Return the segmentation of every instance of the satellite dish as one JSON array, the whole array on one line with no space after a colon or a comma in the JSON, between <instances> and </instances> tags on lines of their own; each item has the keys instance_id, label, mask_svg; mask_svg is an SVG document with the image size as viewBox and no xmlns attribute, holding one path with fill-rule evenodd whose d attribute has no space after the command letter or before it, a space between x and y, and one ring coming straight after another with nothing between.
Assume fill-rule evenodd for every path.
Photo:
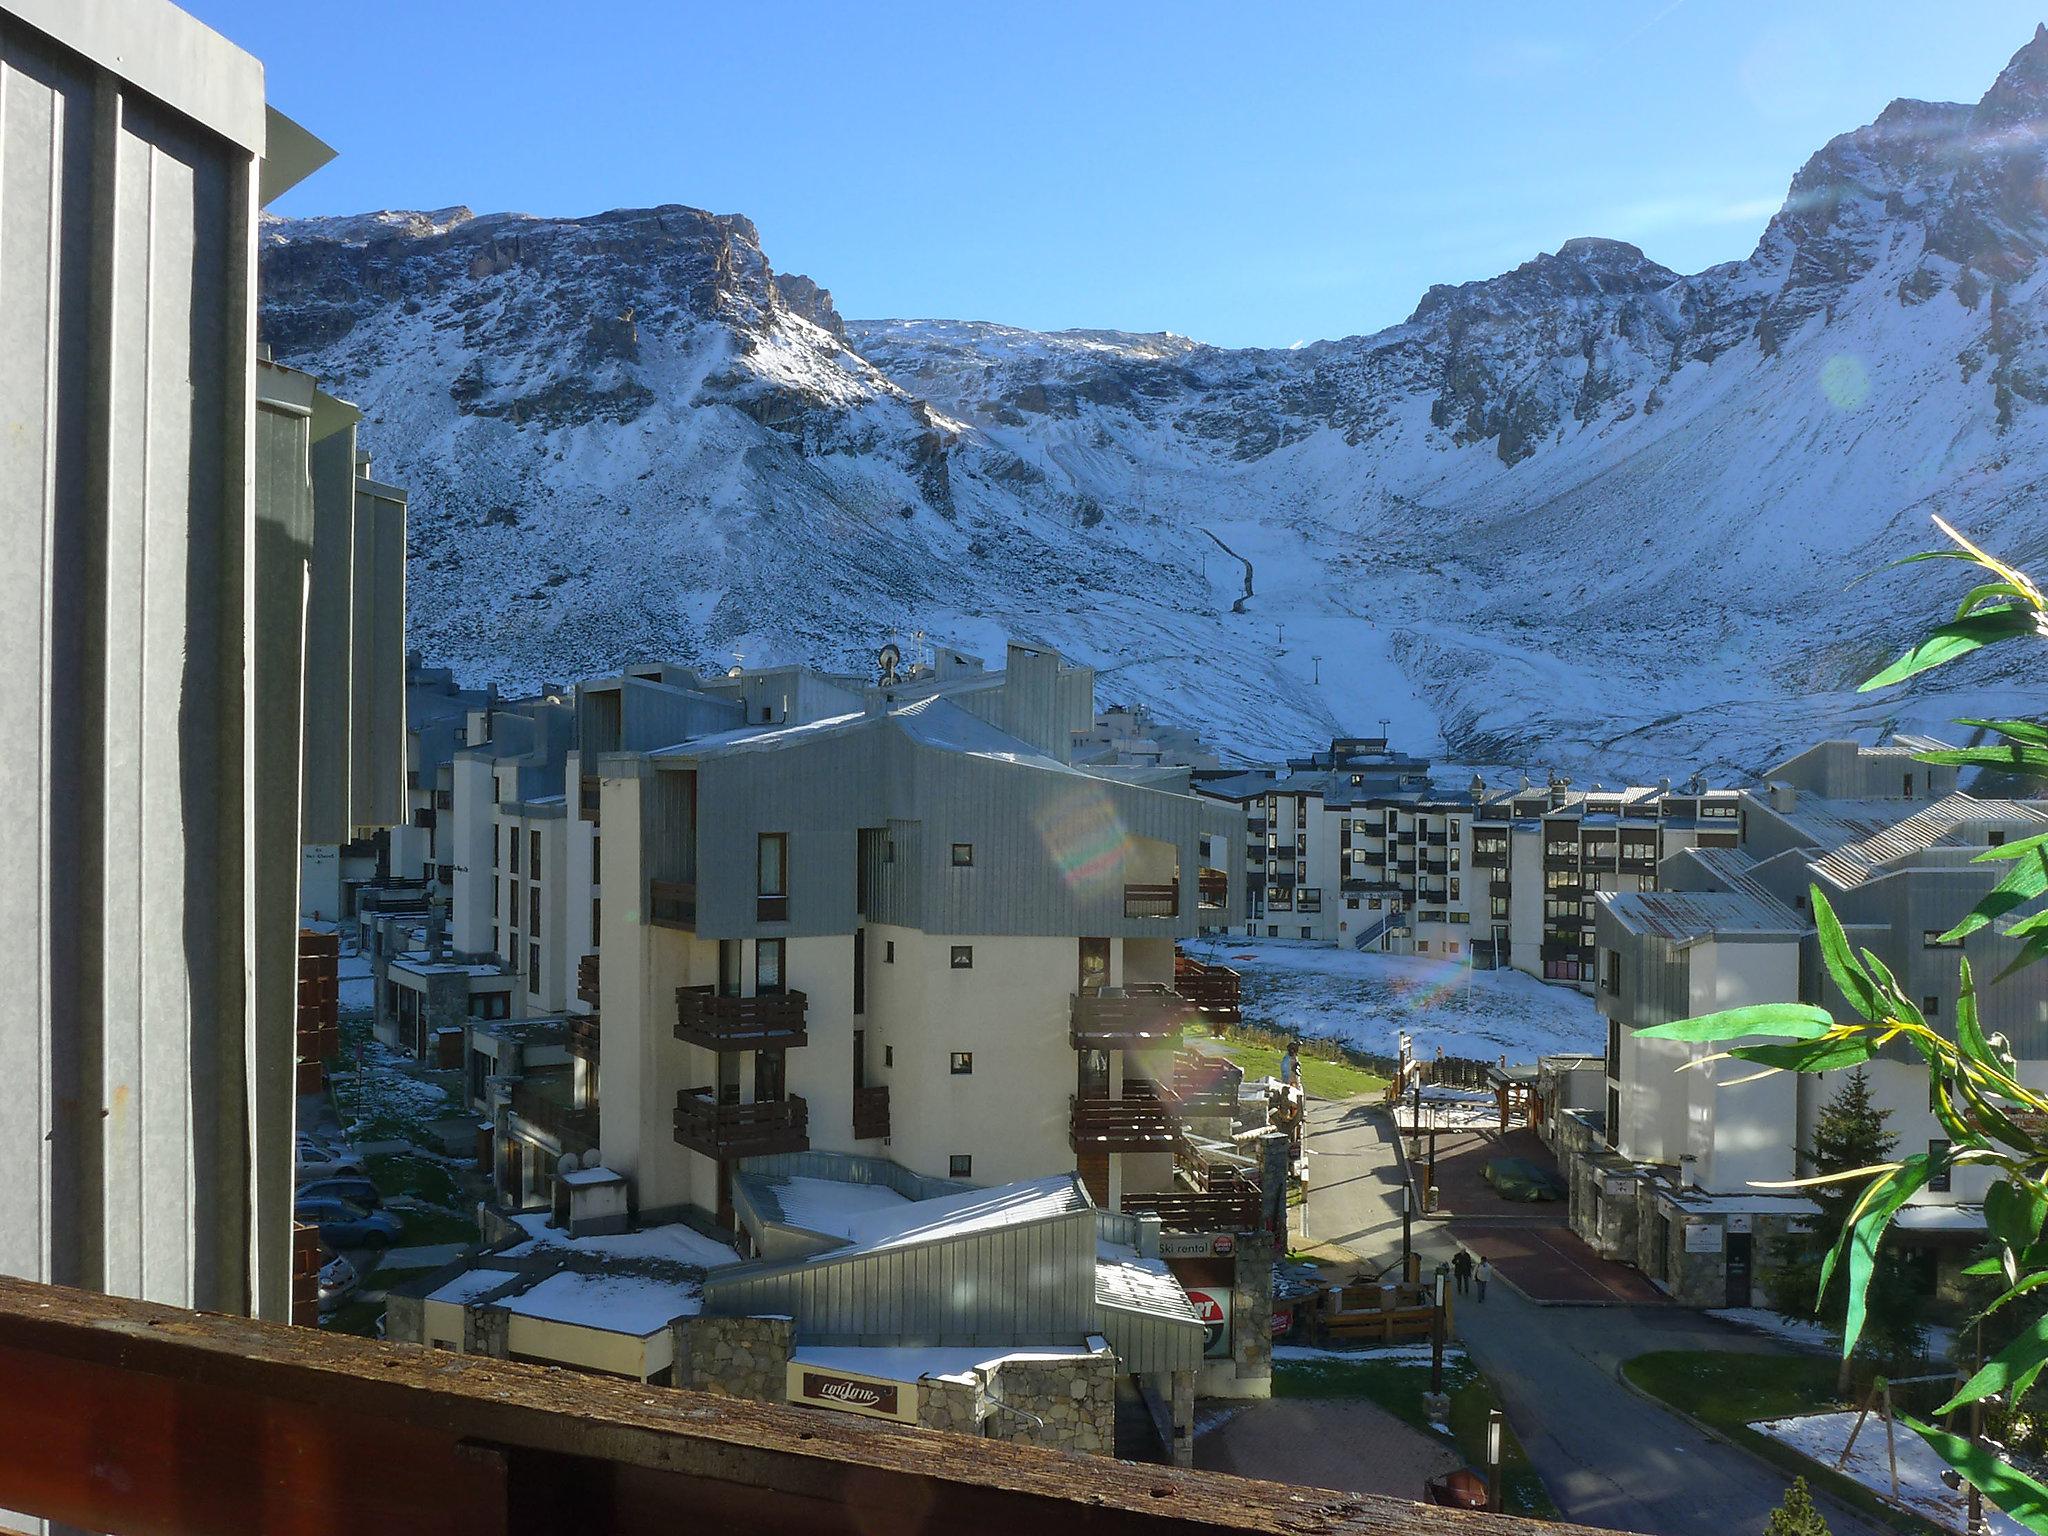
<instances>
[{"instance_id":1,"label":"satellite dish","mask_svg":"<svg viewBox=\"0 0 2048 1536\"><path fill-rule=\"evenodd\" d=\"M901 660L901 649L891 641L881 647L877 658L881 674L880 682L889 683L897 680L897 669Z\"/></svg>"}]
</instances>

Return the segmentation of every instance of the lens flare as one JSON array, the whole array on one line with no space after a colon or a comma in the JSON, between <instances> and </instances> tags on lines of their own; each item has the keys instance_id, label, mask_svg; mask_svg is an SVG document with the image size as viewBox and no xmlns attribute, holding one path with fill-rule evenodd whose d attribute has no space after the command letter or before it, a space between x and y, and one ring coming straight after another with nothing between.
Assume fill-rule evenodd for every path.
<instances>
[{"instance_id":1,"label":"lens flare","mask_svg":"<svg viewBox=\"0 0 2048 1536\"><path fill-rule=\"evenodd\" d=\"M1867 371L1861 360L1851 354L1841 353L1829 358L1821 367L1819 381L1822 394L1839 410L1850 411L1858 409L1869 396L1869 379Z\"/></svg>"},{"instance_id":2,"label":"lens flare","mask_svg":"<svg viewBox=\"0 0 2048 1536\"><path fill-rule=\"evenodd\" d=\"M1044 847L1068 887L1121 883L1129 842L1124 825L1116 811L1095 796L1074 796L1053 803L1039 814L1037 831Z\"/></svg>"}]
</instances>

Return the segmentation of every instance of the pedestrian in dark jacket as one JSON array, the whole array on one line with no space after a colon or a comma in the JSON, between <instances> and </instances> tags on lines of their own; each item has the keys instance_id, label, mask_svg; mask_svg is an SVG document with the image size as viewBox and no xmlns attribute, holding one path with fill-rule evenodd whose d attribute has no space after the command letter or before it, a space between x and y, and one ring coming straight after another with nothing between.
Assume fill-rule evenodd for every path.
<instances>
[{"instance_id":1,"label":"pedestrian in dark jacket","mask_svg":"<svg viewBox=\"0 0 2048 1536\"><path fill-rule=\"evenodd\" d=\"M1452 1265L1457 1295L1469 1294L1474 1265L1470 1253L1461 1248L1455 1256Z\"/></svg>"}]
</instances>

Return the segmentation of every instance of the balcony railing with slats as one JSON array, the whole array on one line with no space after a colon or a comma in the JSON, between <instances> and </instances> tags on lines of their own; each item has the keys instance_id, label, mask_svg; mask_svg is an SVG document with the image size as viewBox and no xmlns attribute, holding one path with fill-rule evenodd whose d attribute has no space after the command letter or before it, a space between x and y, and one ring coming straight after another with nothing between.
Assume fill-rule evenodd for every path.
<instances>
[{"instance_id":1,"label":"balcony railing with slats","mask_svg":"<svg viewBox=\"0 0 2048 1536\"><path fill-rule=\"evenodd\" d=\"M1192 1010L1185 997L1162 986L1126 988L1122 993L1086 992L1075 995L1070 1002L1071 1040L1076 1049L1121 1050L1177 1041Z\"/></svg>"},{"instance_id":2,"label":"balcony railing with slats","mask_svg":"<svg viewBox=\"0 0 2048 1536\"><path fill-rule=\"evenodd\" d=\"M647 915L649 924L694 932L697 920L697 889L694 881L667 881L650 881Z\"/></svg>"},{"instance_id":3,"label":"balcony railing with slats","mask_svg":"<svg viewBox=\"0 0 2048 1536\"><path fill-rule=\"evenodd\" d=\"M678 1040L716 1051L800 1048L807 1043L807 995L800 991L749 997L720 996L709 986L679 987L676 992L678 1019L674 1033Z\"/></svg>"},{"instance_id":4,"label":"balcony railing with slats","mask_svg":"<svg viewBox=\"0 0 2048 1536\"><path fill-rule=\"evenodd\" d=\"M859 1140L887 1139L891 1136L890 1097L888 1085L858 1087L854 1090L852 1112L854 1139Z\"/></svg>"},{"instance_id":5,"label":"balcony railing with slats","mask_svg":"<svg viewBox=\"0 0 2048 1536\"><path fill-rule=\"evenodd\" d=\"M808 1106L804 1099L795 1095L783 1100L742 1104L718 1104L711 1086L680 1090L675 1113L675 1140L686 1148L721 1161L739 1157L803 1151L808 1150Z\"/></svg>"},{"instance_id":6,"label":"balcony railing with slats","mask_svg":"<svg viewBox=\"0 0 2048 1536\"><path fill-rule=\"evenodd\" d=\"M1181 1140L1177 1119L1168 1101L1144 1089L1149 1086L1127 1081L1122 1097L1075 1095L1071 1101L1071 1143L1076 1153L1171 1151Z\"/></svg>"},{"instance_id":7,"label":"balcony railing with slats","mask_svg":"<svg viewBox=\"0 0 2048 1536\"><path fill-rule=\"evenodd\" d=\"M1210 1022L1236 1023L1241 1021L1240 990L1241 979L1238 973L1224 966L1204 963L1187 956L1177 956L1175 967L1175 990L1194 1011Z\"/></svg>"},{"instance_id":8,"label":"balcony railing with slats","mask_svg":"<svg viewBox=\"0 0 2048 1536\"><path fill-rule=\"evenodd\" d=\"M1177 884L1149 884L1127 883L1124 887L1124 914L1126 918L1172 918L1179 916L1178 889Z\"/></svg>"}]
</instances>

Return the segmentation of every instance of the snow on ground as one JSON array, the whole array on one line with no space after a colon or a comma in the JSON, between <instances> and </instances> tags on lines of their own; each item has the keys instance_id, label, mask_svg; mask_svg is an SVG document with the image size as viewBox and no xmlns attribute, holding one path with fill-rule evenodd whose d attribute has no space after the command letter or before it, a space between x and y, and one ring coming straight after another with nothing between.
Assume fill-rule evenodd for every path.
<instances>
[{"instance_id":1,"label":"snow on ground","mask_svg":"<svg viewBox=\"0 0 2048 1536\"><path fill-rule=\"evenodd\" d=\"M1896 1426L1895 1437L1900 1489L1898 1503L1950 1530L1963 1531L1967 1523L1967 1492L1949 1489L1939 1478L1944 1465L1934 1450L1905 1425ZM1853 1409L1831 1413L1757 1422L1750 1427L1831 1468L1846 1442L1858 1415ZM1885 1424L1875 1412L1866 1419L1844 1473L1885 1499L1892 1498ZM2024 1527L1986 1502L1985 1511L1988 1528L1996 1536L2023 1536Z\"/></svg>"},{"instance_id":2,"label":"snow on ground","mask_svg":"<svg viewBox=\"0 0 2048 1536\"><path fill-rule=\"evenodd\" d=\"M500 1257L519 1258L554 1249L618 1260L660 1260L708 1268L737 1263L740 1257L734 1249L681 1223L669 1223L632 1232L572 1239L565 1231L548 1226L546 1213L527 1213L512 1218L528 1235L529 1240L505 1251Z\"/></svg>"},{"instance_id":3,"label":"snow on ground","mask_svg":"<svg viewBox=\"0 0 2048 1536\"><path fill-rule=\"evenodd\" d=\"M1764 1307L1709 1309L1708 1314L1754 1331L1765 1333L1803 1348L1831 1354L1839 1348L1838 1335L1816 1320L1788 1318Z\"/></svg>"},{"instance_id":4,"label":"snow on ground","mask_svg":"<svg viewBox=\"0 0 2048 1536\"><path fill-rule=\"evenodd\" d=\"M1347 1362L1374 1361L1428 1366L1432 1360L1431 1345L1415 1344L1349 1349L1277 1344L1271 1349L1274 1361L1338 1361ZM1447 1344L1444 1351L1445 1362L1461 1361L1466 1357L1462 1346Z\"/></svg>"},{"instance_id":5,"label":"snow on ground","mask_svg":"<svg viewBox=\"0 0 2048 1536\"><path fill-rule=\"evenodd\" d=\"M374 1001L374 983L369 960L358 952L339 956L337 971L338 1006L343 1010L371 1009Z\"/></svg>"},{"instance_id":6,"label":"snow on ground","mask_svg":"<svg viewBox=\"0 0 2048 1536\"><path fill-rule=\"evenodd\" d=\"M852 1240L851 1218L867 1212L898 1207L908 1203L900 1193L886 1185L856 1183L803 1176L768 1179L769 1186L787 1224L815 1232Z\"/></svg>"},{"instance_id":7,"label":"snow on ground","mask_svg":"<svg viewBox=\"0 0 2048 1536\"><path fill-rule=\"evenodd\" d=\"M1427 1086L1420 1091L1420 1127L1424 1129L1494 1129L1500 1125L1498 1102L1494 1095L1488 1092ZM1403 1128L1415 1128L1418 1119L1413 1108L1414 1095L1403 1097L1397 1120Z\"/></svg>"},{"instance_id":8,"label":"snow on ground","mask_svg":"<svg viewBox=\"0 0 2048 1536\"><path fill-rule=\"evenodd\" d=\"M641 1337L655 1333L679 1316L697 1314L701 1309L701 1296L696 1286L680 1285L649 1275L619 1272L594 1273L564 1270L497 1304L507 1312L583 1327Z\"/></svg>"},{"instance_id":9,"label":"snow on ground","mask_svg":"<svg viewBox=\"0 0 2048 1536\"><path fill-rule=\"evenodd\" d=\"M1603 1051L1606 1032L1591 1000L1570 987L1547 984L1516 970L1477 971L1451 960L1358 951L1344 947L1260 940L1221 941L1189 949L1204 961L1218 961L1241 972L1246 1022L1306 1036L1338 1039L1370 1053L1394 1056L1400 1031L1411 1034L1417 1054L1427 1056L1440 1047L1448 1055L1487 1059L1505 1055L1512 1064L1530 1063L1543 1054Z\"/></svg>"},{"instance_id":10,"label":"snow on ground","mask_svg":"<svg viewBox=\"0 0 2048 1536\"><path fill-rule=\"evenodd\" d=\"M426 1140L423 1127L459 1108L451 1097L439 1084L419 1074L412 1060L373 1039L366 1040L355 1065L333 1072L334 1099L351 1137L382 1116L422 1129L416 1140Z\"/></svg>"}]
</instances>

